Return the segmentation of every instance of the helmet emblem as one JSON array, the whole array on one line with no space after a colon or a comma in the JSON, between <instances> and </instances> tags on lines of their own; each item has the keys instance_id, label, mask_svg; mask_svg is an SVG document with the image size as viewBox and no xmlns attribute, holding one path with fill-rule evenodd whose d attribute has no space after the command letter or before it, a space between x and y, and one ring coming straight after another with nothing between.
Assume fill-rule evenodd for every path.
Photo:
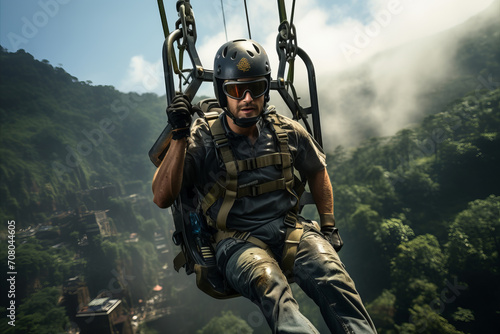
<instances>
[{"instance_id":1,"label":"helmet emblem","mask_svg":"<svg viewBox=\"0 0 500 334\"><path fill-rule=\"evenodd\" d=\"M250 70L251 66L249 62L246 58L243 58L238 62L237 67L238 69L244 72L246 72Z\"/></svg>"}]
</instances>

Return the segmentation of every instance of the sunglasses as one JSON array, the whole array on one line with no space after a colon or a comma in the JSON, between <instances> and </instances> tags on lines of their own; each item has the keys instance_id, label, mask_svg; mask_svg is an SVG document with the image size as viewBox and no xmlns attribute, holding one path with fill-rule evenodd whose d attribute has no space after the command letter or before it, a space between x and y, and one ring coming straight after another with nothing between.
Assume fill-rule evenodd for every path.
<instances>
[{"instance_id":1,"label":"sunglasses","mask_svg":"<svg viewBox=\"0 0 500 334\"><path fill-rule=\"evenodd\" d=\"M223 84L223 90L225 94L229 97L234 99L239 100L243 99L247 91L251 94L252 98L257 98L265 94L268 89L268 82L266 78L259 79L250 81L228 81Z\"/></svg>"}]
</instances>

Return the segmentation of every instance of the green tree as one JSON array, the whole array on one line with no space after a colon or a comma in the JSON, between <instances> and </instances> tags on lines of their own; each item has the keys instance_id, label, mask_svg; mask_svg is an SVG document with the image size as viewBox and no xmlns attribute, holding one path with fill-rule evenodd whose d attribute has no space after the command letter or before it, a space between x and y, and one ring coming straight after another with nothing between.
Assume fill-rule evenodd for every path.
<instances>
[{"instance_id":1,"label":"green tree","mask_svg":"<svg viewBox=\"0 0 500 334\"><path fill-rule=\"evenodd\" d=\"M197 331L198 334L218 334L222 333L229 334L249 334L254 333L252 329L244 320L239 317L235 315L230 311L222 312L222 316L212 318L202 329Z\"/></svg>"},{"instance_id":2,"label":"green tree","mask_svg":"<svg viewBox=\"0 0 500 334\"><path fill-rule=\"evenodd\" d=\"M398 312L396 318L399 319L406 316L409 309L413 304L424 305L431 302L434 298L438 297L437 286L442 284L446 274L445 257L435 236L427 234L418 236L413 239L398 246L398 252L391 262L391 272L392 286L394 293L397 297L396 303Z\"/></svg>"},{"instance_id":3,"label":"green tree","mask_svg":"<svg viewBox=\"0 0 500 334\"><path fill-rule=\"evenodd\" d=\"M458 214L449 229L449 241L447 245L448 265L452 274L459 277L461 281L466 282L468 287L457 301L459 307L470 309L474 314L474 320L467 317L461 319L469 319L470 324L460 320L465 329L474 328L478 330L487 331L489 325L495 322L500 311L500 303L498 298L485 298L485 293L489 296L496 296L500 294L500 288L497 283L500 279L499 249L500 231L500 196L491 195L485 199L470 202L467 208Z\"/></svg>"},{"instance_id":4,"label":"green tree","mask_svg":"<svg viewBox=\"0 0 500 334\"><path fill-rule=\"evenodd\" d=\"M386 331L394 329L394 318L396 310L395 307L396 297L393 293L388 290L384 289L380 295L370 303L366 305L367 310L371 317L375 325L379 332Z\"/></svg>"},{"instance_id":5,"label":"green tree","mask_svg":"<svg viewBox=\"0 0 500 334\"><path fill-rule=\"evenodd\" d=\"M460 273L470 270L491 272L492 274L496 274L500 273L500 260L499 256L500 248L500 196L492 195L483 200L476 200L470 203L467 209L459 213L449 228L449 241L447 245L447 249L449 256L448 264L451 270L455 273Z\"/></svg>"},{"instance_id":6,"label":"green tree","mask_svg":"<svg viewBox=\"0 0 500 334\"><path fill-rule=\"evenodd\" d=\"M463 334L463 332L459 331L442 316L434 311L429 305L419 306L421 305L415 305L410 311L409 323L404 323L400 326L397 327L400 333L409 334L419 333L430 334Z\"/></svg>"},{"instance_id":7,"label":"green tree","mask_svg":"<svg viewBox=\"0 0 500 334\"><path fill-rule=\"evenodd\" d=\"M392 258L396 255L396 251L399 245L403 243L407 242L414 238L415 234L410 226L404 224L401 218L391 218L389 219L384 219L382 224L378 228L375 232L375 240L381 243L382 247L384 251L384 257ZM402 218L404 218L404 214Z\"/></svg>"},{"instance_id":8,"label":"green tree","mask_svg":"<svg viewBox=\"0 0 500 334\"><path fill-rule=\"evenodd\" d=\"M33 294L22 302L24 303L19 307L16 319L15 326L7 329L4 333L9 334L18 334L31 333L48 334L59 333L63 332L69 321L64 308L57 305L61 293L58 288L52 287L47 287Z\"/></svg>"},{"instance_id":9,"label":"green tree","mask_svg":"<svg viewBox=\"0 0 500 334\"><path fill-rule=\"evenodd\" d=\"M446 274L446 259L443 253L436 237L429 234L416 236L413 240L402 243L398 248L398 253L393 259L391 263L392 269L391 275L394 281L402 286L406 286L412 279L419 278L437 284L441 283Z\"/></svg>"}]
</instances>

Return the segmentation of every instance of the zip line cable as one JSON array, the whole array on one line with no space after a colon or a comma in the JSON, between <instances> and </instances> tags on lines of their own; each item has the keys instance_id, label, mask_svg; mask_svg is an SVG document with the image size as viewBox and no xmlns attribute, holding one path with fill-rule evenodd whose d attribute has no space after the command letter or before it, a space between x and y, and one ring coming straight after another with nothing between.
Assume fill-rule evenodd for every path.
<instances>
[{"instance_id":1,"label":"zip line cable","mask_svg":"<svg viewBox=\"0 0 500 334\"><path fill-rule=\"evenodd\" d=\"M223 0L221 0L221 7L223 19L224 28L225 32L226 42L228 41L227 29L226 26L225 13L224 9Z\"/></svg>"},{"instance_id":2,"label":"zip line cable","mask_svg":"<svg viewBox=\"0 0 500 334\"><path fill-rule=\"evenodd\" d=\"M168 27L167 19L164 6L163 0L157 0L158 7L159 9L162 26L164 34L165 39L166 38L168 37L170 33Z\"/></svg>"},{"instance_id":3,"label":"zip line cable","mask_svg":"<svg viewBox=\"0 0 500 334\"><path fill-rule=\"evenodd\" d=\"M246 16L247 24L249 39L252 39L251 35L251 31L250 26L248 12L247 6L247 2L248 1L244 0L244 4Z\"/></svg>"}]
</instances>

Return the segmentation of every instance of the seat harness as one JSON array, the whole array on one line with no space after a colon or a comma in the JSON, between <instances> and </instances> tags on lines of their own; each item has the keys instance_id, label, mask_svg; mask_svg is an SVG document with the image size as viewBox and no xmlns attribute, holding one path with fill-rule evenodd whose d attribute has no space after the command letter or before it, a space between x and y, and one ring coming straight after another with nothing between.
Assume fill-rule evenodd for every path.
<instances>
[{"instance_id":1,"label":"seat harness","mask_svg":"<svg viewBox=\"0 0 500 334\"><path fill-rule=\"evenodd\" d=\"M201 200L201 208L209 226L217 230L213 237L214 246L224 239L235 238L250 242L266 250L270 255L274 257L268 245L248 232L237 231L228 229L226 223L228 215L236 199L248 196L254 197L277 190L287 190L296 200L296 204L285 217L286 234L282 258L280 265L289 281L293 281L293 265L298 244L303 231L303 227L298 218L297 214L299 207L300 196L304 191L304 184L294 175L291 155L288 144L288 136L274 108L269 108L264 116L264 120L272 125L273 133L278 145L278 152L267 154L253 158L242 160L237 160L229 144L220 115L216 110L205 113L205 118L208 124L213 141L220 158L225 165L226 175L218 180ZM238 176L239 172L263 168L268 166L277 166L282 172L280 178L260 184L249 184L239 185ZM215 221L207 213L208 209L218 201L222 197L222 203ZM174 261L180 269L184 261Z\"/></svg>"}]
</instances>

